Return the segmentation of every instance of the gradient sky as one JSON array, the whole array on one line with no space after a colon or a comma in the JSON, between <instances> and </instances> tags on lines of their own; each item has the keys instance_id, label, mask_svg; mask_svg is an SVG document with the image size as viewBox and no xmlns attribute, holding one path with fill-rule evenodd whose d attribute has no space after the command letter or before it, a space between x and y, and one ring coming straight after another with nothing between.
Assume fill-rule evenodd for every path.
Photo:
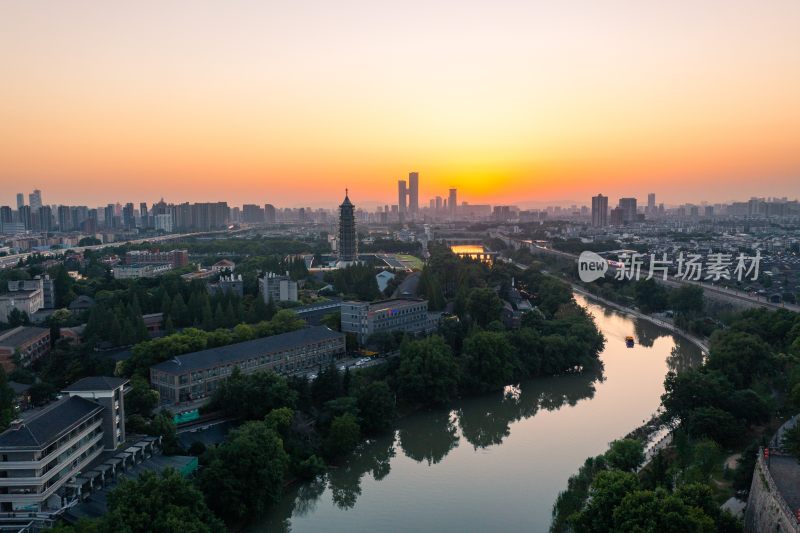
<instances>
[{"instance_id":1,"label":"gradient sky","mask_svg":"<svg viewBox=\"0 0 800 533\"><path fill-rule=\"evenodd\" d=\"M800 195L800 0L636 1L347 1L55 1L5 0L0 7L0 202L14 205L13 193L42 188L46 203L100 204L112 201L197 201L223 199L233 204L334 205L347 185L356 204L395 203L396 180L414 169L420 172L422 201L457 185L460 198L474 203L565 201L587 203L593 193L644 196L652 190L666 203Z\"/></svg>"}]
</instances>

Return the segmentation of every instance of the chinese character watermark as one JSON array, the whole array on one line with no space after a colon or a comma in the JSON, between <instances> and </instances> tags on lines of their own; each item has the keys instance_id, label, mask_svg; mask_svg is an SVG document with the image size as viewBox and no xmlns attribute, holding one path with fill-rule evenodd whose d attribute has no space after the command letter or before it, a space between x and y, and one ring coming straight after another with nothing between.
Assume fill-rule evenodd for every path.
<instances>
[{"instance_id":1,"label":"chinese character watermark","mask_svg":"<svg viewBox=\"0 0 800 533\"><path fill-rule=\"evenodd\" d=\"M619 255L618 261L610 261L593 252L583 251L578 260L579 277L583 282L590 282L602 277L612 268L615 280L641 280L643 271L647 280L659 277L663 280L668 279L674 267L672 278L685 281L705 281L718 282L722 280L753 281L758 279L760 269L761 255L759 250L753 257L741 253L734 259L733 254L719 253L712 253L705 257L699 254L685 254L681 251L676 260L670 260L664 252L660 257L655 254L644 254L636 252L627 252Z\"/></svg>"}]
</instances>

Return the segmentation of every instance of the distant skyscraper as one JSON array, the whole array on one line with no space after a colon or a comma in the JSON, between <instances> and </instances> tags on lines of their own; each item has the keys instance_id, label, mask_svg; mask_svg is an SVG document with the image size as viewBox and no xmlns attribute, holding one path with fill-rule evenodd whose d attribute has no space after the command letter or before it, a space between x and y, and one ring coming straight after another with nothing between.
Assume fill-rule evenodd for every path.
<instances>
[{"instance_id":1,"label":"distant skyscraper","mask_svg":"<svg viewBox=\"0 0 800 533\"><path fill-rule=\"evenodd\" d=\"M648 213L654 213L656 210L656 197L655 193L649 193L648 195L647 210Z\"/></svg>"},{"instance_id":2,"label":"distant skyscraper","mask_svg":"<svg viewBox=\"0 0 800 533\"><path fill-rule=\"evenodd\" d=\"M126 229L131 229L135 227L135 211L134 204L130 202L125 204L122 210L122 214L123 224Z\"/></svg>"},{"instance_id":3,"label":"distant skyscraper","mask_svg":"<svg viewBox=\"0 0 800 533\"><path fill-rule=\"evenodd\" d=\"M449 190L448 205L451 216L455 218L457 207L457 189L451 188Z\"/></svg>"},{"instance_id":4,"label":"distant skyscraper","mask_svg":"<svg viewBox=\"0 0 800 533\"><path fill-rule=\"evenodd\" d=\"M442 198L441 196L436 196L435 199L435 207L436 211L440 211L442 208L443 207Z\"/></svg>"},{"instance_id":5,"label":"distant skyscraper","mask_svg":"<svg viewBox=\"0 0 800 533\"><path fill-rule=\"evenodd\" d=\"M637 210L637 198L620 198L618 206L622 211L623 222L625 223L632 222L636 220Z\"/></svg>"},{"instance_id":6,"label":"distant skyscraper","mask_svg":"<svg viewBox=\"0 0 800 533\"><path fill-rule=\"evenodd\" d=\"M22 205L18 210L19 222L23 224L25 229L29 231L32 227L32 216L30 206Z\"/></svg>"},{"instance_id":7,"label":"distant skyscraper","mask_svg":"<svg viewBox=\"0 0 800 533\"><path fill-rule=\"evenodd\" d=\"M269 224L275 224L277 220L276 211L275 207L271 204L265 204L265 222Z\"/></svg>"},{"instance_id":8,"label":"distant skyscraper","mask_svg":"<svg viewBox=\"0 0 800 533\"><path fill-rule=\"evenodd\" d=\"M340 263L345 265L357 261L357 243L355 217L355 207L350 200L346 189L346 195L344 201L339 207L339 217L338 240L337 247L339 264Z\"/></svg>"},{"instance_id":9,"label":"distant skyscraper","mask_svg":"<svg viewBox=\"0 0 800 533\"><path fill-rule=\"evenodd\" d=\"M17 208L18 210L23 206L25 205L24 198L24 194L22 193L17 193L16 198Z\"/></svg>"},{"instance_id":10,"label":"distant skyscraper","mask_svg":"<svg viewBox=\"0 0 800 533\"><path fill-rule=\"evenodd\" d=\"M150 227L148 212L148 207L146 202L140 202L139 211L140 225L142 228L146 228Z\"/></svg>"},{"instance_id":11,"label":"distant skyscraper","mask_svg":"<svg viewBox=\"0 0 800 533\"><path fill-rule=\"evenodd\" d=\"M42 206L41 190L35 189L29 196L29 204L33 213L37 213Z\"/></svg>"},{"instance_id":12,"label":"distant skyscraper","mask_svg":"<svg viewBox=\"0 0 800 533\"><path fill-rule=\"evenodd\" d=\"M413 217L416 216L419 210L419 177L418 172L410 172L408 180L408 188L409 210Z\"/></svg>"},{"instance_id":13,"label":"distant skyscraper","mask_svg":"<svg viewBox=\"0 0 800 533\"><path fill-rule=\"evenodd\" d=\"M607 225L608 205L608 197L601 194L599 194L592 198L592 225L595 227L603 227Z\"/></svg>"},{"instance_id":14,"label":"distant skyscraper","mask_svg":"<svg viewBox=\"0 0 800 533\"><path fill-rule=\"evenodd\" d=\"M64 232L70 231L73 229L72 224L72 220L69 206L60 205L57 210L58 222L59 227L59 231Z\"/></svg>"},{"instance_id":15,"label":"distant skyscraper","mask_svg":"<svg viewBox=\"0 0 800 533\"><path fill-rule=\"evenodd\" d=\"M39 229L44 232L48 232L52 231L52 212L50 206L41 206L38 210L38 219Z\"/></svg>"},{"instance_id":16,"label":"distant skyscraper","mask_svg":"<svg viewBox=\"0 0 800 533\"><path fill-rule=\"evenodd\" d=\"M408 193L405 180L398 180L398 203L401 220L407 211L407 201Z\"/></svg>"}]
</instances>

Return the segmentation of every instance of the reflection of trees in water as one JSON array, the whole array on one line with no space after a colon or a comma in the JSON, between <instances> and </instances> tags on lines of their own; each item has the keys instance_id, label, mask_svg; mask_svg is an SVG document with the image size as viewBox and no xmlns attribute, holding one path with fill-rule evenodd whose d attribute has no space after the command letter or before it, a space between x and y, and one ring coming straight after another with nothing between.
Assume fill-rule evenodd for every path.
<instances>
[{"instance_id":1,"label":"reflection of trees in water","mask_svg":"<svg viewBox=\"0 0 800 533\"><path fill-rule=\"evenodd\" d=\"M391 460L395 455L394 436L380 439L365 446L344 465L338 468L332 469L328 475L328 485L331 490L333 502L340 508L345 509L352 508L361 492L360 484L363 477L369 471L376 480L381 480L389 473Z\"/></svg>"},{"instance_id":2,"label":"reflection of trees in water","mask_svg":"<svg viewBox=\"0 0 800 533\"><path fill-rule=\"evenodd\" d=\"M390 471L391 460L396 454L394 444L395 436L391 435L366 444L353 454L347 464L337 468L331 468L327 474L297 485L293 492L284 497L279 504L269 511L269 520L260 525L271 531L287 532L291 530L291 518L313 513L325 489L330 489L332 502L341 509L348 509L353 507L361 493L361 480L366 473L371 473L376 480L382 480ZM253 529L253 531L260 531L263 529Z\"/></svg>"},{"instance_id":3,"label":"reflection of trees in water","mask_svg":"<svg viewBox=\"0 0 800 533\"><path fill-rule=\"evenodd\" d=\"M702 362L703 358L703 352L693 343L679 336L674 336L675 345L672 349L667 361L669 370L678 373L691 368L699 366Z\"/></svg>"},{"instance_id":4,"label":"reflection of trees in water","mask_svg":"<svg viewBox=\"0 0 800 533\"><path fill-rule=\"evenodd\" d=\"M593 397L595 390L595 382L603 379L602 370L592 372L534 380L523 383L510 394L489 395L467 399L461 402L458 411L459 426L465 439L477 449L499 444L510 434L510 423L533 416L541 409L549 411L560 409L564 405L574 406L579 400Z\"/></svg>"},{"instance_id":5,"label":"reflection of trees in water","mask_svg":"<svg viewBox=\"0 0 800 533\"><path fill-rule=\"evenodd\" d=\"M638 344L644 347L650 348L653 347L655 340L663 336L670 335L667 331L645 320L639 319L634 319L634 333L637 339Z\"/></svg>"},{"instance_id":6,"label":"reflection of trees in water","mask_svg":"<svg viewBox=\"0 0 800 533\"><path fill-rule=\"evenodd\" d=\"M459 439L453 414L449 411L434 411L423 415L413 416L401 422L399 433L399 442L406 456L418 462L426 461L429 465L438 463L454 448L458 445Z\"/></svg>"},{"instance_id":7,"label":"reflection of trees in water","mask_svg":"<svg viewBox=\"0 0 800 533\"><path fill-rule=\"evenodd\" d=\"M294 509L293 514L299 516L303 516L311 512L315 511L317 502L327 486L324 477L320 476L308 482L301 484L297 491L297 495L294 502Z\"/></svg>"},{"instance_id":8,"label":"reflection of trees in water","mask_svg":"<svg viewBox=\"0 0 800 533\"><path fill-rule=\"evenodd\" d=\"M270 530L289 531L292 515L301 516L313 511L326 488L330 488L333 504L342 509L353 508L361 493L361 482L365 473L371 473L375 480L383 480L390 472L392 459L396 455L395 442L399 444L406 456L418 462L426 462L430 465L438 463L459 444L459 427L464 438L477 449L499 444L510 434L510 423L533 416L541 409L552 411L567 405L573 406L580 400L594 397L597 381L603 381L602 368L592 372L532 380L515 387L509 387L506 392L469 398L459 403L453 411L440 410L415 414L401 420L396 436L389 436L370 442L359 448L345 465L331 469L327 475L301 485L296 489L294 498L284 498L285 503L271 512Z\"/></svg>"}]
</instances>

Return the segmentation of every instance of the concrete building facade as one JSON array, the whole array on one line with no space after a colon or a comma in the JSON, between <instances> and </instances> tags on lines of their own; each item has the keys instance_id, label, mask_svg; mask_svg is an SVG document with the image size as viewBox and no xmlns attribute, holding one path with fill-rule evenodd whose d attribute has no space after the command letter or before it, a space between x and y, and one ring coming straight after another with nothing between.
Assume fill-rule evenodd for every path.
<instances>
[{"instance_id":1,"label":"concrete building facade","mask_svg":"<svg viewBox=\"0 0 800 533\"><path fill-rule=\"evenodd\" d=\"M289 374L311 370L327 364L345 353L345 335L323 326L315 326L277 335L182 355L152 366L150 370L151 385L159 392L164 403L171 404L193 401L209 397L223 380L227 379L236 367L245 374L269 370L283 374Z\"/></svg>"},{"instance_id":2,"label":"concrete building facade","mask_svg":"<svg viewBox=\"0 0 800 533\"><path fill-rule=\"evenodd\" d=\"M384 332L401 331L412 334L427 334L435 330L435 325L428 315L428 301L420 299L391 299L372 303L351 301L341 303L341 326L343 332L356 334L359 343L364 343L373 333Z\"/></svg>"}]
</instances>

